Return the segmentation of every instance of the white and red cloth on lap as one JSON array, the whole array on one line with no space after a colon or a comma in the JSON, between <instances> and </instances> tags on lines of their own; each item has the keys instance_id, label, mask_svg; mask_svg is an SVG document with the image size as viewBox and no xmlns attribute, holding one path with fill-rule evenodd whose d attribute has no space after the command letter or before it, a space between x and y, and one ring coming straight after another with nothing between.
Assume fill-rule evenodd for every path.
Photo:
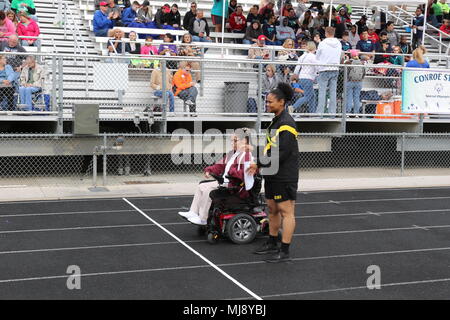
<instances>
[{"instance_id":1,"label":"white and red cloth on lap","mask_svg":"<svg viewBox=\"0 0 450 320\"><path fill-rule=\"evenodd\" d=\"M228 184L229 187L233 187L237 186L241 187L239 191L239 197L243 199L249 197L249 191L253 186L254 178L246 173L246 169L253 160L252 152L245 152L235 151L237 152L230 151L224 158L213 165L205 168L203 172L208 172L218 176L224 176L224 182ZM227 181L226 176L234 177L240 179L241 183L237 183L235 180Z\"/></svg>"}]
</instances>

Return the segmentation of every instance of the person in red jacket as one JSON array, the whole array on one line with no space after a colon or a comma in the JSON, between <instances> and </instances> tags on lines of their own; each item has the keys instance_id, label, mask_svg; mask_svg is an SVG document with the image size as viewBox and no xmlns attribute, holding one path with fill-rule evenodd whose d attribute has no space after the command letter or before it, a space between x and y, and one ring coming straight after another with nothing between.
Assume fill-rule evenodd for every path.
<instances>
[{"instance_id":1,"label":"person in red jacket","mask_svg":"<svg viewBox=\"0 0 450 320\"><path fill-rule=\"evenodd\" d=\"M245 33L246 25L246 19L244 15L243 16L243 11L242 6L238 5L236 8L236 11L231 14L229 22L231 31L233 33Z\"/></svg>"},{"instance_id":2,"label":"person in red jacket","mask_svg":"<svg viewBox=\"0 0 450 320\"><path fill-rule=\"evenodd\" d=\"M450 35L450 20L446 19L443 22L443 23L440 28L440 30L448 35ZM445 39L450 39L450 37L448 38Z\"/></svg>"},{"instance_id":3,"label":"person in red jacket","mask_svg":"<svg viewBox=\"0 0 450 320\"><path fill-rule=\"evenodd\" d=\"M252 185L248 178L253 179L249 176L245 177L245 163L251 163L253 160L250 150L249 138L245 131L241 133L242 129L238 129L236 134L232 136L232 150L226 154L224 158L213 165L209 166L204 169L205 177L210 180L212 174L223 177L224 183L230 187L239 186L238 196L243 199L249 197L249 191ZM194 224L201 225L206 225L209 211L212 201L210 197L210 193L218 188L218 181L211 181L198 184L189 212L179 212L178 214ZM235 181L226 179L229 176L237 178L244 183L242 186Z\"/></svg>"},{"instance_id":4,"label":"person in red jacket","mask_svg":"<svg viewBox=\"0 0 450 320\"><path fill-rule=\"evenodd\" d=\"M40 35L40 31L39 27L35 21L29 17L27 13L22 10L19 14L19 18L20 22L17 26L17 33L19 37L29 36L33 37L37 37ZM35 38L20 38L22 46L40 46L40 40Z\"/></svg>"}]
</instances>

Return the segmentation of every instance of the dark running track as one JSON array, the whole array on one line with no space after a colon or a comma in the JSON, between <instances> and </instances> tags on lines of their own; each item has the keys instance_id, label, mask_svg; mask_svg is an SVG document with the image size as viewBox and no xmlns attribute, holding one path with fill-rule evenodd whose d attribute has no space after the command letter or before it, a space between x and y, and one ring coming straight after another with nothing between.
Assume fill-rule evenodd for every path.
<instances>
[{"instance_id":1,"label":"dark running track","mask_svg":"<svg viewBox=\"0 0 450 320\"><path fill-rule=\"evenodd\" d=\"M257 297L270 299L450 299L450 188L429 188L331 192L299 193L296 209L297 227L291 251L294 261L275 265L262 262L262 257L250 253L265 240L260 238L250 245L240 246L224 241L212 246L196 234L196 228L178 217L176 213L190 204L191 197L126 198L138 211L123 199L89 199L0 203L0 299L252 299ZM80 290L69 290L66 285L69 276L66 272L69 265L79 265L82 274ZM368 278L367 268L372 265L380 266L382 289L369 290L365 285ZM166 228L167 232L152 222L154 221Z\"/></svg>"}]
</instances>

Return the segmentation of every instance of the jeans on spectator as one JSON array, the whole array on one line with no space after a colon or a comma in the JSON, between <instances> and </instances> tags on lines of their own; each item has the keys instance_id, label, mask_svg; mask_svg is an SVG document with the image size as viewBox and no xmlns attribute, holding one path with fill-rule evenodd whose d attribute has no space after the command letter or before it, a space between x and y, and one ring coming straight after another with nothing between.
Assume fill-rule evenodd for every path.
<instances>
[{"instance_id":1,"label":"jeans on spectator","mask_svg":"<svg viewBox=\"0 0 450 320\"><path fill-rule=\"evenodd\" d=\"M105 28L107 29L96 30L98 31L94 32L95 36L100 37L106 37L108 32L111 29Z\"/></svg>"},{"instance_id":2,"label":"jeans on spectator","mask_svg":"<svg viewBox=\"0 0 450 320\"><path fill-rule=\"evenodd\" d=\"M204 37L195 36L196 35L192 36L192 41L195 42L212 42L212 40L206 38L208 37L204 36Z\"/></svg>"},{"instance_id":3,"label":"jeans on spectator","mask_svg":"<svg viewBox=\"0 0 450 320\"><path fill-rule=\"evenodd\" d=\"M167 90L166 93L167 97L169 101L169 110L170 112L174 112L174 95L172 91ZM154 95L161 98L162 96L162 90L156 90L155 92L154 90Z\"/></svg>"},{"instance_id":4,"label":"jeans on spectator","mask_svg":"<svg viewBox=\"0 0 450 320\"><path fill-rule=\"evenodd\" d=\"M21 40L21 45L23 46L27 46L40 47L41 44L40 39L36 39L33 43L33 44L30 45L27 40Z\"/></svg>"},{"instance_id":5,"label":"jeans on spectator","mask_svg":"<svg viewBox=\"0 0 450 320\"><path fill-rule=\"evenodd\" d=\"M282 45L282 42L278 40L271 42L273 41L266 40L265 43L267 45L273 45L277 46Z\"/></svg>"},{"instance_id":6,"label":"jeans on spectator","mask_svg":"<svg viewBox=\"0 0 450 320\"><path fill-rule=\"evenodd\" d=\"M180 99L181 99L184 101L190 100L191 101L194 103L196 102L196 98L198 94L198 91L196 87L194 86L191 87L181 91L179 94Z\"/></svg>"},{"instance_id":7,"label":"jeans on spectator","mask_svg":"<svg viewBox=\"0 0 450 320\"><path fill-rule=\"evenodd\" d=\"M41 90L41 88L37 87L25 87L21 86L20 85L19 90L20 103L26 105L26 109L25 110L31 111L33 106L32 98L32 94Z\"/></svg>"},{"instance_id":8,"label":"jeans on spectator","mask_svg":"<svg viewBox=\"0 0 450 320\"><path fill-rule=\"evenodd\" d=\"M362 81L348 81L346 84L346 112L349 113L360 113L361 104L360 95L362 88Z\"/></svg>"},{"instance_id":9,"label":"jeans on spectator","mask_svg":"<svg viewBox=\"0 0 450 320\"><path fill-rule=\"evenodd\" d=\"M196 87L194 86L193 86L189 88L181 91L178 96L186 103L187 101L191 101L193 103L189 105L189 112L196 112L196 98L198 94L198 91Z\"/></svg>"},{"instance_id":10,"label":"jeans on spectator","mask_svg":"<svg viewBox=\"0 0 450 320\"><path fill-rule=\"evenodd\" d=\"M314 89L313 85L313 81L309 79L299 79L299 83L302 88L303 88L304 92L303 96L296 101L293 105L294 109L296 110L301 106L304 104L307 104L309 113L314 113L316 110L316 101Z\"/></svg>"},{"instance_id":11,"label":"jeans on spectator","mask_svg":"<svg viewBox=\"0 0 450 320\"><path fill-rule=\"evenodd\" d=\"M318 79L319 89L318 104L317 113L324 113L326 101L326 95L328 89L329 91L329 98L328 113L336 113L336 99L337 99L336 95L337 83L339 71L323 71L319 73Z\"/></svg>"},{"instance_id":12,"label":"jeans on spectator","mask_svg":"<svg viewBox=\"0 0 450 320\"><path fill-rule=\"evenodd\" d=\"M246 39L243 39L243 44L251 45L255 43L254 42L250 40Z\"/></svg>"}]
</instances>

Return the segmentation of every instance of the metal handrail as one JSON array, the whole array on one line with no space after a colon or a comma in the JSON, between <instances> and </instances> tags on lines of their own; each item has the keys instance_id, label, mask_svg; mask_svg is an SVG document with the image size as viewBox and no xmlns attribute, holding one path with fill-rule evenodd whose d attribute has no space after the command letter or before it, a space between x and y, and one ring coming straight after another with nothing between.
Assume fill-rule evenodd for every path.
<instances>
[{"instance_id":1,"label":"metal handrail","mask_svg":"<svg viewBox=\"0 0 450 320\"><path fill-rule=\"evenodd\" d=\"M426 37L438 43L439 47L439 53L443 52L442 51L442 46L446 47L447 49L444 55L448 55L450 51L450 45L447 45L443 43L442 38L442 34L445 34L447 38L449 36L444 33L440 30L431 25L430 26L435 30L439 31L439 40L436 39L432 36L424 32L424 37ZM404 23L408 25L409 25L409 23L398 16L397 17L393 14L388 11L385 11L385 13L394 17ZM442 55L441 54L437 55L440 63L442 60ZM412 17L414 17L413 15L408 12L401 9L402 11L406 13ZM449 59L447 59L447 68L450 64ZM427 22L427 26L429 25Z\"/></svg>"}]
</instances>

